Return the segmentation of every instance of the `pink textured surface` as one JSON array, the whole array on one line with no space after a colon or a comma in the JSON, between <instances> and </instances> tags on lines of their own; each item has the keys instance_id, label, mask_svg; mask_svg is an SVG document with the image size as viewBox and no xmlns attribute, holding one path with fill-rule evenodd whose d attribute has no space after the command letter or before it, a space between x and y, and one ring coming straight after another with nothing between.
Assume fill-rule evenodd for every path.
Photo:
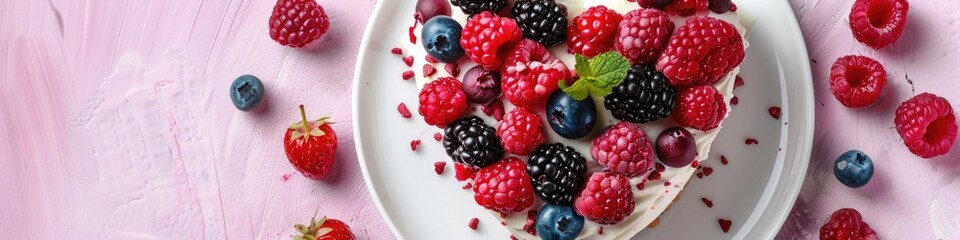
<instances>
[{"instance_id":1,"label":"pink textured surface","mask_svg":"<svg viewBox=\"0 0 960 240\"><path fill-rule=\"evenodd\" d=\"M393 238L368 195L358 168L353 147L349 92L357 48L374 0L340 1L321 0L333 24L328 37L318 50L311 52L281 47L268 38L266 25L273 1L93 1L53 0L45 1L0 1L0 200L0 239L46 239L65 234L73 238L256 239L289 238L294 224L308 220L317 205L323 214L346 221L361 239L386 239ZM855 42L847 26L846 15L853 0L791 0L808 43L813 69L817 101L817 131L811 167L800 198L778 239L813 239L829 213L841 207L858 208L883 239L960 239L960 150L932 160L922 160L908 153L893 127L893 112L899 102L925 90L945 97L959 109L960 43L960 1L913 1L907 28L901 41L879 52ZM337 123L333 125L340 138L339 160L330 181L317 183L303 178L286 162L281 145L282 129L299 119L296 106L302 102L313 115L330 114ZM878 105L860 109L846 109L831 97L826 79L831 61L848 53L872 56L886 65L890 81ZM835 180L830 169L835 156L853 147L871 154L878 169L871 183L860 189L848 189ZM249 73L263 78L269 92L269 109L258 114L236 112L225 92L234 77Z\"/></svg>"}]
</instances>

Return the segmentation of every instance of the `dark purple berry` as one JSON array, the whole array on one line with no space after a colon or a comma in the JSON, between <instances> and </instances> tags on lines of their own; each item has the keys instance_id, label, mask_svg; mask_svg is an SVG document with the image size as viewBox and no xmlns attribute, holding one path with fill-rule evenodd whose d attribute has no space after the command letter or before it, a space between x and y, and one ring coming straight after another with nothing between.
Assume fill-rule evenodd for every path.
<instances>
[{"instance_id":1,"label":"dark purple berry","mask_svg":"<svg viewBox=\"0 0 960 240\"><path fill-rule=\"evenodd\" d=\"M697 155L697 146L693 135L686 129L678 127L672 127L661 132L656 141L655 148L656 154L664 165L676 168L684 167L690 164Z\"/></svg>"},{"instance_id":2,"label":"dark purple berry","mask_svg":"<svg viewBox=\"0 0 960 240\"><path fill-rule=\"evenodd\" d=\"M728 12L731 8L731 0L710 0L709 3L709 9L714 12L720 14Z\"/></svg>"},{"instance_id":3,"label":"dark purple berry","mask_svg":"<svg viewBox=\"0 0 960 240\"><path fill-rule=\"evenodd\" d=\"M418 0L416 7L417 16L419 23L424 23L435 16L451 16L451 7L447 0Z\"/></svg>"}]
</instances>

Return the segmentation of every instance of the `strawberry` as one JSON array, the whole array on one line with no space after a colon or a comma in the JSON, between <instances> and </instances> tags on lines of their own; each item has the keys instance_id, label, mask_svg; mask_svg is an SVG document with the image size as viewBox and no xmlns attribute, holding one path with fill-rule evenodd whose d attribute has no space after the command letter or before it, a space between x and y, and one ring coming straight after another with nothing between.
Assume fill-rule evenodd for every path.
<instances>
[{"instance_id":1,"label":"strawberry","mask_svg":"<svg viewBox=\"0 0 960 240\"><path fill-rule=\"evenodd\" d=\"M329 219L325 217L321 218L320 221L316 221L315 216L311 220L310 226L306 226L302 224L295 225L295 228L300 234L293 237L294 240L354 240L355 238L348 225L336 219Z\"/></svg>"},{"instance_id":2,"label":"strawberry","mask_svg":"<svg viewBox=\"0 0 960 240\"><path fill-rule=\"evenodd\" d=\"M322 180L328 176L334 164L334 158L337 147L337 138L335 133L328 123L329 117L325 117L308 123L305 112L304 106L300 104L300 109L302 121L291 125L287 130L284 139L284 148L288 159L294 167L306 177L316 180Z\"/></svg>"}]
</instances>

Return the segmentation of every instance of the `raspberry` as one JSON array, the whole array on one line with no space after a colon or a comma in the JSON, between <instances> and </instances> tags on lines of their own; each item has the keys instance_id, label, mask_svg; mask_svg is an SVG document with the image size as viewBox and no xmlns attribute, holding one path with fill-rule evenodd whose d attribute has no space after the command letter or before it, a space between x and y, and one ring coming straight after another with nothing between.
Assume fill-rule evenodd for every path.
<instances>
[{"instance_id":1,"label":"raspberry","mask_svg":"<svg viewBox=\"0 0 960 240\"><path fill-rule=\"evenodd\" d=\"M538 146L544 142L545 136L542 122L539 115L523 108L513 108L505 117L498 126L497 135L501 140L504 148L507 152L519 155L528 155L534 151Z\"/></svg>"},{"instance_id":2,"label":"raspberry","mask_svg":"<svg viewBox=\"0 0 960 240\"><path fill-rule=\"evenodd\" d=\"M865 222L864 223L859 212L854 209L848 208L844 208L838 210L832 214L830 218L820 229L819 235L821 240L877 240L878 237L875 231Z\"/></svg>"},{"instance_id":3,"label":"raspberry","mask_svg":"<svg viewBox=\"0 0 960 240\"><path fill-rule=\"evenodd\" d=\"M620 222L633 213L635 204L633 192L628 178L618 174L610 172L596 172L588 179L583 190L574 202L575 211L587 219L602 224L615 224Z\"/></svg>"},{"instance_id":4,"label":"raspberry","mask_svg":"<svg viewBox=\"0 0 960 240\"><path fill-rule=\"evenodd\" d=\"M505 98L518 107L533 109L538 106L544 104L550 94L558 88L558 82L566 79L569 70L564 63L549 53L543 45L532 40L524 39L513 49L512 54L508 55L505 62L501 85Z\"/></svg>"},{"instance_id":5,"label":"raspberry","mask_svg":"<svg viewBox=\"0 0 960 240\"><path fill-rule=\"evenodd\" d=\"M709 4L709 0L673 0L673 2L667 5L665 9L669 12L683 16L688 16L693 14L699 11L707 9Z\"/></svg>"},{"instance_id":6,"label":"raspberry","mask_svg":"<svg viewBox=\"0 0 960 240\"><path fill-rule=\"evenodd\" d=\"M467 104L465 94L463 93L461 84L457 79L449 77L444 77L428 83L423 88L419 94L419 114L424 117L425 122L430 125L441 127L445 126L455 120L466 110Z\"/></svg>"},{"instance_id":7,"label":"raspberry","mask_svg":"<svg viewBox=\"0 0 960 240\"><path fill-rule=\"evenodd\" d=\"M742 37L735 27L729 23L712 17L694 17L687 20L685 24L679 27L671 38L666 48L658 60L656 67L667 76L673 86L688 86L706 84L712 85L742 62L745 55Z\"/></svg>"},{"instance_id":8,"label":"raspberry","mask_svg":"<svg viewBox=\"0 0 960 240\"><path fill-rule=\"evenodd\" d=\"M682 126L691 127L699 130L706 131L717 128L721 122L726 117L727 109L723 97L716 88L710 85L702 85L684 90L680 93L678 105L674 112L674 117Z\"/></svg>"},{"instance_id":9,"label":"raspberry","mask_svg":"<svg viewBox=\"0 0 960 240\"><path fill-rule=\"evenodd\" d=\"M593 140L590 148L591 156L595 159L603 166L609 169L613 172L621 174L628 177L634 177L639 175L652 169L654 165L653 148L650 140L643 130L636 125L626 122L620 122L608 128L599 136Z\"/></svg>"},{"instance_id":10,"label":"raspberry","mask_svg":"<svg viewBox=\"0 0 960 240\"><path fill-rule=\"evenodd\" d=\"M902 103L896 111L895 124L898 132L903 139L905 144L912 153L923 158L930 158L948 153L957 139L958 129L954 112L949 102L945 99L929 93L922 93Z\"/></svg>"},{"instance_id":11,"label":"raspberry","mask_svg":"<svg viewBox=\"0 0 960 240\"><path fill-rule=\"evenodd\" d=\"M519 158L511 157L492 165L480 169L476 174L474 179L475 201L482 207L502 213L510 213L523 211L533 205L535 198L528 174L526 173L525 164Z\"/></svg>"},{"instance_id":12,"label":"raspberry","mask_svg":"<svg viewBox=\"0 0 960 240\"><path fill-rule=\"evenodd\" d=\"M839 58L832 66L830 77L830 84L833 94L837 100L847 107L862 107L873 103L879 96L886 82L886 72L883 66L878 62L868 57L851 55Z\"/></svg>"},{"instance_id":13,"label":"raspberry","mask_svg":"<svg viewBox=\"0 0 960 240\"><path fill-rule=\"evenodd\" d=\"M591 57L598 55L611 49L614 43L617 32L618 25L623 17L618 13L603 6L595 6L588 9L573 19L572 25L568 27L567 38L567 44L570 50L576 53Z\"/></svg>"},{"instance_id":14,"label":"raspberry","mask_svg":"<svg viewBox=\"0 0 960 240\"><path fill-rule=\"evenodd\" d=\"M668 16L665 12L653 9L638 9L628 13L620 23L618 32L616 38L615 47L618 52L629 60L634 64L649 63L654 63L657 59L666 45L675 26Z\"/></svg>"},{"instance_id":15,"label":"raspberry","mask_svg":"<svg viewBox=\"0 0 960 240\"><path fill-rule=\"evenodd\" d=\"M282 45L296 48L300 48L312 43L326 33L329 28L330 23L326 14L323 8L313 0L279 0L274 7L271 17L270 16L269 31L270 37Z\"/></svg>"},{"instance_id":16,"label":"raspberry","mask_svg":"<svg viewBox=\"0 0 960 240\"><path fill-rule=\"evenodd\" d=\"M849 18L850 26L854 36L858 41L876 49L882 48L898 40L902 34L905 27L909 6L907 0L857 0L853 5Z\"/></svg>"},{"instance_id":17,"label":"raspberry","mask_svg":"<svg viewBox=\"0 0 960 240\"><path fill-rule=\"evenodd\" d=\"M522 32L515 22L511 18L500 17L488 12L483 12L470 18L467 22L462 32L461 44L464 49L466 54L473 61L488 71L500 71L505 57L522 38Z\"/></svg>"}]
</instances>

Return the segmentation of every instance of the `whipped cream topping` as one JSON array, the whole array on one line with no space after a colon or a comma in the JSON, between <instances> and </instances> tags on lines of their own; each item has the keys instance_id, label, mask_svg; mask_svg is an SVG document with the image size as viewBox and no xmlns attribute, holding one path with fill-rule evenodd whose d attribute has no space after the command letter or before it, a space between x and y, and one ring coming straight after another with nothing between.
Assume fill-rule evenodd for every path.
<instances>
[{"instance_id":1,"label":"whipped cream topping","mask_svg":"<svg viewBox=\"0 0 960 240\"><path fill-rule=\"evenodd\" d=\"M679 168L666 167L659 180L646 180L648 173L630 179L635 199L635 211L620 223L612 225L603 225L587 220L581 233L577 239L627 239L635 235L656 220L671 204L685 187L697 169L690 166ZM593 97L598 110L598 126L586 137L576 140L565 139L557 134L551 129L545 129L547 136L546 142L560 142L575 149L587 158L588 174L605 170L590 155L590 140L600 134L604 128L619 122L603 106L603 97ZM422 24L417 24L414 33L419 41L415 44L410 42L408 38L403 38L403 49L414 56L414 63L412 67L419 90L424 84L441 77L456 77L444 70L444 63L430 63L426 61L427 53L420 44ZM590 7L601 5L623 14L640 8L637 3L624 0L556 0L567 7L569 21ZM523 231L527 216L527 211L509 214L503 219L498 212L488 211L496 218L506 223L506 228L518 239L540 239ZM708 131L703 131L687 128L695 137L698 155L696 161L706 162L712 144L723 125L718 128ZM724 97L724 101L729 111L736 76L741 71L738 66L732 70L715 85ZM639 125L644 129L651 141L655 141L658 134L667 128L678 125L671 118ZM747 31L741 24L738 14L734 12L718 14L707 11L698 14L713 17L733 24L745 38ZM568 53L565 43L548 49L552 54L573 69L574 55ZM451 17L464 26L468 17L454 6ZM476 65L465 55L458 63L462 73ZM425 64L432 64L438 71L431 76L424 76L422 69ZM672 16L671 20L675 22L677 27L681 26L688 17ZM489 117L479 114L490 126L496 126L497 122ZM505 111L509 111L515 106L504 100ZM536 205L528 210L535 210L540 208L542 201L537 201ZM506 9L510 9L515 0L509 0ZM636 186L643 183L643 190L639 190ZM536 109L542 116L545 110ZM744 39L745 49L749 46L748 42ZM598 233L602 226L603 234Z\"/></svg>"}]
</instances>

